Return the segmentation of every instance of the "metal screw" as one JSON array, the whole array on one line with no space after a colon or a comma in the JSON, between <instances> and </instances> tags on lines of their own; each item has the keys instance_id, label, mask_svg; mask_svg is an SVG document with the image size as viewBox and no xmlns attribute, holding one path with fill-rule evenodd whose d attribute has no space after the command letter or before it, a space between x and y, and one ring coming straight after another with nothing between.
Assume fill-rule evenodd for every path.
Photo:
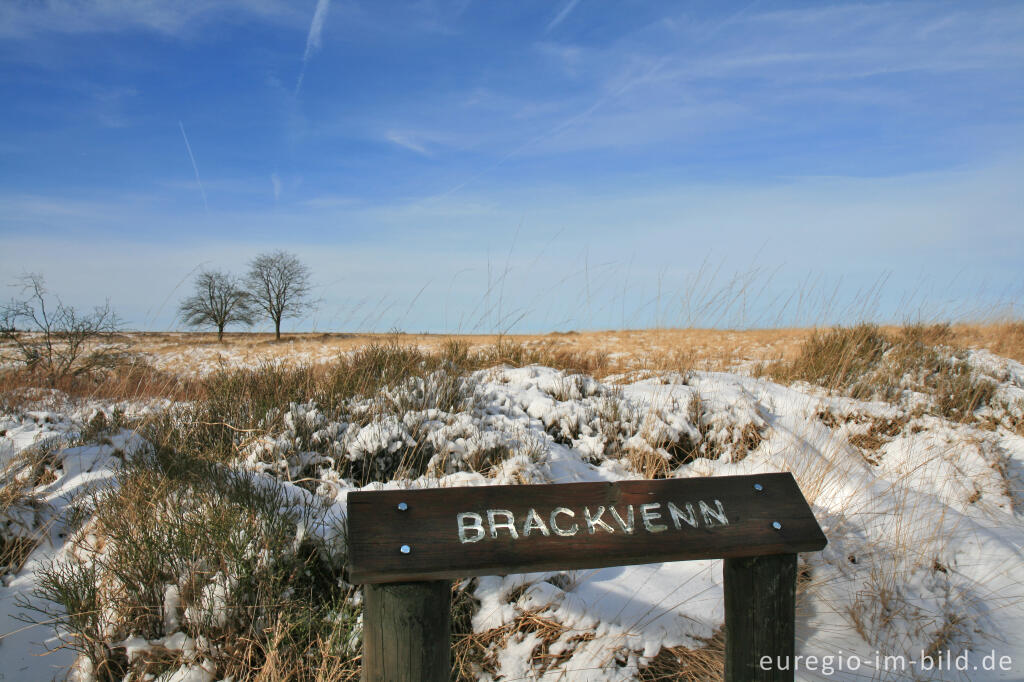
<instances>
[{"instance_id":1,"label":"metal screw","mask_svg":"<svg viewBox=\"0 0 1024 682\"><path fill-rule=\"evenodd\" d=\"M776 521L772 523L772 527L776 530L781 530L782 526L783 525L779 522Z\"/></svg>"},{"instance_id":2,"label":"metal screw","mask_svg":"<svg viewBox=\"0 0 1024 682\"><path fill-rule=\"evenodd\" d=\"M407 511L408 509L408 504L405 502L400 502L397 506L398 510L401 511Z\"/></svg>"},{"instance_id":3,"label":"metal screw","mask_svg":"<svg viewBox=\"0 0 1024 682\"><path fill-rule=\"evenodd\" d=\"M408 545L402 545L399 551L403 554L410 554L411 552L411 547Z\"/></svg>"},{"instance_id":4,"label":"metal screw","mask_svg":"<svg viewBox=\"0 0 1024 682\"><path fill-rule=\"evenodd\" d=\"M754 487L755 490L760 492L761 491L763 490L763 486L759 483L755 483L753 487Z\"/></svg>"}]
</instances>

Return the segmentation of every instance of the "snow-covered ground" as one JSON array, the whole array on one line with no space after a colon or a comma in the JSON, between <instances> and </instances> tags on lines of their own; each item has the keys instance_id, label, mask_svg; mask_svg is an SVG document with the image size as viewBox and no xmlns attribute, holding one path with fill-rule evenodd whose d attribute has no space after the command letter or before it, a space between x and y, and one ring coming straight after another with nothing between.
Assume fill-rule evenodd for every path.
<instances>
[{"instance_id":1,"label":"snow-covered ground","mask_svg":"<svg viewBox=\"0 0 1024 682\"><path fill-rule=\"evenodd\" d=\"M472 394L464 410L380 410L380 399L350 406L345 416L327 414L314 403L286 405L282 428L248 444L236 466L272 476L297 495L309 494L289 481L314 479L312 490L343 515L351 485L340 462L391 468L387 455L415 443L429 445L433 458L422 477L368 486L407 487L613 481L641 478L636 462L655 462L671 477L696 477L792 471L830 542L824 552L801 555L797 635L798 679L1024 679L1024 499L1024 441L1019 428L1024 397L1024 365L975 351L970 364L998 382L998 404L982 422L955 424L914 406L926 398L909 394L898 405L836 397L804 384L787 387L738 373L659 373L594 380L543 367L478 371L467 384ZM723 623L722 567L719 561L692 561L578 571L483 577L468 586L480 606L472 618L475 632L506 628L507 636L495 639L493 679L631 680L663 647L701 648ZM0 458L5 464L27 448L52 439L57 476L36 488L36 503L8 512L8 533L33 532L43 519L58 519L76 495L113 476L118 464L145 443L126 429L99 443L74 440L98 409L112 417L115 406L130 417L168 405L74 403L52 396L48 404L20 414L0 415ZM75 663L68 650L40 656L57 643L51 627L18 621L34 584L33 569L65 548L64 524L54 520L23 568L0 587L0 634L0 672L8 679L49 679ZM202 651L195 651L195 665L182 668L174 679L218 679L215 671L204 671ZM546 632L510 626L530 615L555 625ZM431 392L430 377L398 390L415 396ZM683 462L684 442L699 456ZM169 636L160 643L195 646Z\"/></svg>"}]
</instances>

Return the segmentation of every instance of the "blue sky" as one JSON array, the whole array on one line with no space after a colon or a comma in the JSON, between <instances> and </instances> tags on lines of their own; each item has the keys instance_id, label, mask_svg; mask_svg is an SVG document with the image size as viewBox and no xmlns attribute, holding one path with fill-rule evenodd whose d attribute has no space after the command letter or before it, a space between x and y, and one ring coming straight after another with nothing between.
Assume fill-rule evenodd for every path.
<instances>
[{"instance_id":1,"label":"blue sky","mask_svg":"<svg viewBox=\"0 0 1024 682\"><path fill-rule=\"evenodd\" d=\"M24 272L41 272L66 302L86 307L107 298L132 328L175 329L174 311L198 266L242 271L260 251L288 248L313 267L320 306L311 316L285 324L286 330L535 331L668 325L760 326L894 318L973 316L1020 305L1024 276L1024 6L1019 3L729 3L550 1L540 2L343 2L339 0L46 0L0 4L0 275L9 282Z\"/></svg>"}]
</instances>

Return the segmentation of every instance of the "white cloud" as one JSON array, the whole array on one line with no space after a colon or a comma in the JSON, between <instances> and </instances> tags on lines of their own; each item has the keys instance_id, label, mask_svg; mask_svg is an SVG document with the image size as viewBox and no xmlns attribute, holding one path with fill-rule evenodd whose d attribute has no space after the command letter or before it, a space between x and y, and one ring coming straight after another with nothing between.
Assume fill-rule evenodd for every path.
<instances>
[{"instance_id":1,"label":"white cloud","mask_svg":"<svg viewBox=\"0 0 1024 682\"><path fill-rule=\"evenodd\" d=\"M179 35L193 25L217 16L236 14L246 14L275 19L294 18L296 13L286 0L190 0L186 3L175 0L49 0L42 2L0 2L0 36L24 38L41 33L104 33L135 29L149 30L168 35Z\"/></svg>"},{"instance_id":2,"label":"white cloud","mask_svg":"<svg viewBox=\"0 0 1024 682\"><path fill-rule=\"evenodd\" d=\"M460 146L482 156L477 167L452 180L453 188L471 185L511 159L595 150L651 149L656 145L685 145L693 141L721 139L733 133L749 139L753 131L764 130L799 136L826 124L839 135L867 127L881 137L898 135L891 128L917 117L949 130L961 124L955 120L979 119L969 99L954 95L958 88L987 89L997 101L989 116L1009 113L1013 88L1024 65L1024 49L1018 39L1024 29L1024 12L1012 7L980 7L967 13L901 3L877 5L854 5L775 12L753 5L722 20L699 21L683 11L674 21L655 21L611 41L574 44L550 38L534 44L535 55L547 62L546 74L572 78L564 89L502 87L498 79L485 90L425 92L419 107L392 113L387 124L410 149L436 151L429 138L408 135L409 130L429 127L433 134L463 140ZM990 144L994 134L977 126L964 146ZM932 78L938 75L959 79L957 84L934 88ZM562 21L574 3L564 3L554 20ZM836 120L846 113L863 116L862 122ZM811 112L818 109L835 111L816 121ZM1019 148L1019 136L1008 141L1010 148ZM337 130L349 133L348 120Z\"/></svg>"},{"instance_id":3,"label":"white cloud","mask_svg":"<svg viewBox=\"0 0 1024 682\"><path fill-rule=\"evenodd\" d=\"M281 180L276 172L272 173L270 177L273 189L273 194L275 201L279 200L281 195L282 185Z\"/></svg>"}]
</instances>

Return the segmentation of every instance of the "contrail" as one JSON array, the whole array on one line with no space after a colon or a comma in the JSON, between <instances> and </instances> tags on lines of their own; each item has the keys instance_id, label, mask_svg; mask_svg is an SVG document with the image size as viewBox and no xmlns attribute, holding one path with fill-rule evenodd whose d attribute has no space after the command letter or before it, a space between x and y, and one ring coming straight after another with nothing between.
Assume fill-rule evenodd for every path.
<instances>
[{"instance_id":1,"label":"contrail","mask_svg":"<svg viewBox=\"0 0 1024 682\"><path fill-rule=\"evenodd\" d=\"M195 176L201 192L206 212L209 213L209 209L205 190L201 181L197 165L186 133L182 122L179 119L179 125L186 147L190 159L194 170Z\"/></svg>"},{"instance_id":2,"label":"contrail","mask_svg":"<svg viewBox=\"0 0 1024 682\"><path fill-rule=\"evenodd\" d=\"M545 30L545 34L549 32L561 23L574 9L580 0L570 0L565 6L554 18L547 26Z\"/></svg>"},{"instance_id":3,"label":"contrail","mask_svg":"<svg viewBox=\"0 0 1024 682\"><path fill-rule=\"evenodd\" d=\"M297 96L301 88L305 73L307 63L316 50L320 49L321 41L321 36L330 2L330 0L318 0L307 37L307 41L305 51L303 57L301 71L297 81L294 93Z\"/></svg>"}]
</instances>

